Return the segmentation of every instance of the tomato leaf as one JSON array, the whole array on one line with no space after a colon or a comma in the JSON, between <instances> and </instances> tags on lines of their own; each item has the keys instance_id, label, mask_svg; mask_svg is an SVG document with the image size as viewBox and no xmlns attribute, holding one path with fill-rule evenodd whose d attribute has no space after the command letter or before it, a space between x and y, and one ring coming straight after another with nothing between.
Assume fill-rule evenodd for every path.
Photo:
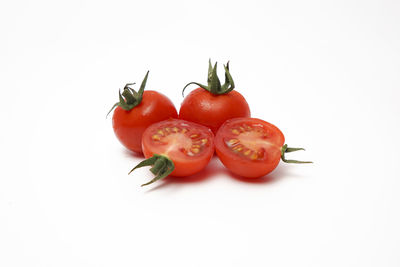
<instances>
[{"instance_id":1,"label":"tomato leaf","mask_svg":"<svg viewBox=\"0 0 400 267\"><path fill-rule=\"evenodd\" d=\"M119 106L125 110L130 110L132 109L141 103L148 76L149 72L148 70L144 78L140 87L139 91L137 93L133 88L129 87L133 85L136 83L127 83L124 87L122 94L121 93L119 89L119 102L116 103L107 114L107 117L111 111L118 106Z\"/></svg>"},{"instance_id":2,"label":"tomato leaf","mask_svg":"<svg viewBox=\"0 0 400 267\"><path fill-rule=\"evenodd\" d=\"M299 164L308 163L314 163L311 161L302 161L287 159L285 157L285 153L288 153L301 150L306 150L303 148L292 148L287 146L289 145L285 144L281 149L281 158L283 162L288 163L295 163Z\"/></svg>"},{"instance_id":3,"label":"tomato leaf","mask_svg":"<svg viewBox=\"0 0 400 267\"><path fill-rule=\"evenodd\" d=\"M138 104L141 102L144 91L146 85L149 72L148 70L145 76L145 77L142 82L139 90L137 94L138 96L137 98ZM135 92L133 89L132 90Z\"/></svg>"},{"instance_id":4,"label":"tomato leaf","mask_svg":"<svg viewBox=\"0 0 400 267\"><path fill-rule=\"evenodd\" d=\"M194 84L202 88L215 95L219 95L228 93L234 89L235 87L233 79L229 71L229 60L226 66L224 64L225 76L225 81L223 85L221 85L221 83L217 74L217 61L212 67L211 60L210 58L209 60L208 70L207 81L207 86L204 85L196 82L191 82L185 85L185 86L182 91L182 96L184 96L184 92L187 87L192 84Z\"/></svg>"},{"instance_id":5,"label":"tomato leaf","mask_svg":"<svg viewBox=\"0 0 400 267\"><path fill-rule=\"evenodd\" d=\"M211 73L210 81L208 87L209 87L209 91L214 94L219 94L219 93L221 90L221 84L217 74L217 62L216 62L213 68L212 75Z\"/></svg>"},{"instance_id":6,"label":"tomato leaf","mask_svg":"<svg viewBox=\"0 0 400 267\"><path fill-rule=\"evenodd\" d=\"M229 62L228 60L226 67L224 64L225 74L225 82L222 86L222 90L220 90L224 92L224 94L225 94L231 91L235 88L235 85L232 77L229 71Z\"/></svg>"},{"instance_id":7,"label":"tomato leaf","mask_svg":"<svg viewBox=\"0 0 400 267\"><path fill-rule=\"evenodd\" d=\"M211 81L212 71L213 73L213 68L211 63L211 59L209 59L209 66L208 71L207 82L209 85Z\"/></svg>"},{"instance_id":8,"label":"tomato leaf","mask_svg":"<svg viewBox=\"0 0 400 267\"><path fill-rule=\"evenodd\" d=\"M141 162L132 169L128 174L128 175L136 169L139 168L146 166L150 166L154 165L155 161L156 163L157 157L152 157L147 159L146 159Z\"/></svg>"},{"instance_id":9,"label":"tomato leaf","mask_svg":"<svg viewBox=\"0 0 400 267\"><path fill-rule=\"evenodd\" d=\"M145 186L155 182L166 177L170 174L171 174L175 167L173 162L167 157L162 155L154 154L153 156L147 159L146 159L141 162L131 170L128 174L129 174L135 170L135 169L147 166L151 166L153 167L149 170L156 176L154 178L147 183L141 185Z\"/></svg>"}]
</instances>

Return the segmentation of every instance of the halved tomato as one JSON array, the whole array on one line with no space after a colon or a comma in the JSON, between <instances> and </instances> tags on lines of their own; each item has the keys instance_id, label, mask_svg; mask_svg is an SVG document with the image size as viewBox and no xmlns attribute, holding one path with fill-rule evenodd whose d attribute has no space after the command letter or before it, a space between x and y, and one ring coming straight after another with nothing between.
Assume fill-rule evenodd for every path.
<instances>
[{"instance_id":1,"label":"halved tomato","mask_svg":"<svg viewBox=\"0 0 400 267\"><path fill-rule=\"evenodd\" d=\"M269 173L276 168L281 158L284 162L293 163L312 163L293 160L286 160L285 153L291 152L304 149L300 148L290 148L284 145L285 139L283 133L274 125L262 120L254 118L237 118L228 120L220 127L216 135L215 140L216 152L221 161L229 170L238 175L244 177L255 178L263 176Z\"/></svg>"},{"instance_id":2,"label":"halved tomato","mask_svg":"<svg viewBox=\"0 0 400 267\"><path fill-rule=\"evenodd\" d=\"M146 129L142 137L142 149L146 159L137 165L131 172L135 169L145 166L153 166L150 170L157 176L146 185L170 175L179 177L192 175L204 169L213 155L214 151L214 136L211 130L204 126L191 122L175 119L171 119L153 124Z\"/></svg>"}]
</instances>

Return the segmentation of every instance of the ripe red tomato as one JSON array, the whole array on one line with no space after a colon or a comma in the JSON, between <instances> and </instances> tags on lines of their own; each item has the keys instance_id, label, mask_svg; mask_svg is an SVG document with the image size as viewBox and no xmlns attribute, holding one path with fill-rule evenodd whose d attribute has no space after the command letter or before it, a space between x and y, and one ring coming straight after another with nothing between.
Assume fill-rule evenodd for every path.
<instances>
[{"instance_id":1,"label":"ripe red tomato","mask_svg":"<svg viewBox=\"0 0 400 267\"><path fill-rule=\"evenodd\" d=\"M132 171L137 168L145 166L154 166L151 170L156 177L146 185L170 175L179 177L192 175L204 169L213 155L214 151L214 136L211 130L201 125L191 122L175 119L171 119L156 123L148 127L143 134L142 141L142 149L146 159L135 167Z\"/></svg>"},{"instance_id":2,"label":"ripe red tomato","mask_svg":"<svg viewBox=\"0 0 400 267\"><path fill-rule=\"evenodd\" d=\"M201 88L197 88L186 96L180 108L179 114L179 118L185 120L195 122L208 127L215 133L216 133L219 127L228 119L239 117L250 117L250 110L248 104L243 96L236 91L231 91L225 94L215 95Z\"/></svg>"},{"instance_id":3,"label":"ripe red tomato","mask_svg":"<svg viewBox=\"0 0 400 267\"><path fill-rule=\"evenodd\" d=\"M129 150L140 153L142 152L142 146L141 142L143 133L147 127L156 122L162 121L171 118L177 118L177 112L173 104L169 98L159 92L148 90L149 91L144 91L147 75L142 83L141 90L137 93L130 88L129 85L125 86L122 96L126 97L123 99L120 94L120 102L118 103L113 115L113 127L115 134L121 143Z\"/></svg>"},{"instance_id":4,"label":"ripe red tomato","mask_svg":"<svg viewBox=\"0 0 400 267\"><path fill-rule=\"evenodd\" d=\"M193 82L187 84L184 89L191 84L195 84L201 87L196 89L186 96L181 106L179 113L179 118L185 120L192 121L201 124L210 128L215 134L220 126L228 119L239 117L250 117L250 112L249 105L241 94L233 90L235 86L229 70L229 61L225 67L225 82L222 86L217 75L217 62L212 68L211 61L209 62L208 77L208 86Z\"/></svg>"},{"instance_id":5,"label":"ripe red tomato","mask_svg":"<svg viewBox=\"0 0 400 267\"><path fill-rule=\"evenodd\" d=\"M226 121L219 129L215 138L215 144L216 152L221 161L229 170L238 175L244 177L255 178L263 176L269 173L275 169L279 163L280 159L288 163L312 163L293 160L286 160L285 153L304 149L300 148L290 148L284 145L285 139L283 133L275 126L262 120L254 118L237 118Z\"/></svg>"},{"instance_id":6,"label":"ripe red tomato","mask_svg":"<svg viewBox=\"0 0 400 267\"><path fill-rule=\"evenodd\" d=\"M164 95L155 91L144 91L142 100L139 105L128 111L120 107L116 108L113 115L113 128L116 135L120 142L127 148L136 152L142 152L141 140L143 133L147 127L154 123L171 118L177 118L177 112L172 102Z\"/></svg>"}]
</instances>

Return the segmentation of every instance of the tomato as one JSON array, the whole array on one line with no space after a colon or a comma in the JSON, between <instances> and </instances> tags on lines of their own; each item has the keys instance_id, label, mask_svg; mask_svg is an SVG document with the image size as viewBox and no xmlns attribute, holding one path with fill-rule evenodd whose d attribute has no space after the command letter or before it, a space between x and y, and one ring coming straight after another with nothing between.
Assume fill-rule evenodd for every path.
<instances>
[{"instance_id":1,"label":"tomato","mask_svg":"<svg viewBox=\"0 0 400 267\"><path fill-rule=\"evenodd\" d=\"M192 175L200 171L206 167L214 153L214 135L210 129L201 125L191 122L175 119L171 119L156 123L148 127L143 134L142 141L142 149L146 159L135 167L132 171L137 168L145 166L154 166L151 170L156 176L153 180L144 185L146 185L170 175L179 177Z\"/></svg>"},{"instance_id":2,"label":"tomato","mask_svg":"<svg viewBox=\"0 0 400 267\"><path fill-rule=\"evenodd\" d=\"M159 92L148 90L144 91L144 87L147 79L147 74L142 84L143 88L137 93L127 85L125 86L123 94L122 94L125 98L120 97L120 101L115 109L113 116L113 127L115 134L120 142L129 150L140 153L142 152L142 146L141 141L143 133L147 127L156 122L162 121L171 118L177 118L178 114L173 104L169 98Z\"/></svg>"},{"instance_id":3,"label":"tomato","mask_svg":"<svg viewBox=\"0 0 400 267\"><path fill-rule=\"evenodd\" d=\"M229 62L225 67L225 82L222 86L216 73L217 66L216 62L213 68L210 61L209 63L208 82L207 86L198 83L192 82L186 85L184 89L191 84L195 84L201 87L194 90L188 95L185 98L181 105L179 113L179 118L201 124L210 128L215 134L220 126L228 119L239 117L250 117L250 112L249 105L241 94L233 90L235 86L229 71Z\"/></svg>"},{"instance_id":4,"label":"tomato","mask_svg":"<svg viewBox=\"0 0 400 267\"><path fill-rule=\"evenodd\" d=\"M284 145L285 141L283 133L275 126L265 121L254 118L235 118L227 121L221 126L216 135L215 140L215 146L216 152L222 163L232 172L240 176L251 178L261 177L269 173L275 169L279 163L281 159L285 162L290 163L312 163L293 160L286 160L285 153L291 152L305 149L299 148L290 148Z\"/></svg>"},{"instance_id":5,"label":"tomato","mask_svg":"<svg viewBox=\"0 0 400 267\"><path fill-rule=\"evenodd\" d=\"M146 128L152 124L170 118L177 118L177 112L172 102L164 95L155 91L148 90L143 93L143 98L140 104L131 110L127 111L120 107L116 108L113 115L113 128L116 135L120 142L127 148L135 152L142 152L142 148L141 143L142 135Z\"/></svg>"},{"instance_id":6,"label":"tomato","mask_svg":"<svg viewBox=\"0 0 400 267\"><path fill-rule=\"evenodd\" d=\"M215 133L216 133L219 127L228 119L239 117L250 117L250 110L248 104L243 96L235 90L228 93L219 95L215 95L201 88L197 88L187 95L181 105L179 113L179 118L185 120L195 122L208 127Z\"/></svg>"}]
</instances>

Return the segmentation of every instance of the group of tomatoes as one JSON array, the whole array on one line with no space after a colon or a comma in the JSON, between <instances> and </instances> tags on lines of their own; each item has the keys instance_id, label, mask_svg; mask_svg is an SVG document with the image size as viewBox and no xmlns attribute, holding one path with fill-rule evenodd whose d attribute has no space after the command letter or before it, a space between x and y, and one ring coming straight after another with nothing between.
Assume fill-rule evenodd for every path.
<instances>
[{"instance_id":1,"label":"group of tomatoes","mask_svg":"<svg viewBox=\"0 0 400 267\"><path fill-rule=\"evenodd\" d=\"M188 85L194 84L200 87L187 94L182 103L178 114L176 109L168 97L156 91L144 90L146 85L149 72L148 71L138 91L131 88L132 84L127 84L119 95L119 101L113 107L110 112L115 108L113 116L113 129L118 139L127 149L144 155L146 159L130 171L145 166L152 166L150 170L155 176L152 180L141 186L150 184L169 175L180 177L192 175L200 171L206 167L215 152L225 167L235 174L243 177L254 178L264 176L276 168L280 160L291 163L312 163L303 161L289 160L285 158L285 153L301 150L303 148L289 148L285 143L284 135L277 127L263 120L250 117L249 105L241 94L234 90L235 86L229 70L229 62L224 66L225 74L225 81L222 85L217 75L217 62L213 67L210 60L206 85L194 82L187 84L183 89L182 94Z\"/></svg>"}]
</instances>

